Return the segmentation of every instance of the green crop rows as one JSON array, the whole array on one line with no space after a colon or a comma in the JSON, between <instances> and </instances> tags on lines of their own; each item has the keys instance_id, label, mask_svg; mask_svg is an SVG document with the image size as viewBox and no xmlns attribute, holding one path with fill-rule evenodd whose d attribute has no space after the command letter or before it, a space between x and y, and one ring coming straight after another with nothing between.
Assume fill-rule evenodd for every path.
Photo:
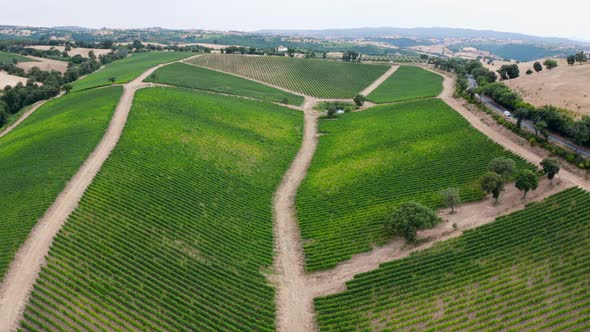
<instances>
[{"instance_id":1,"label":"green crop rows","mask_svg":"<svg viewBox=\"0 0 590 332\"><path fill-rule=\"evenodd\" d=\"M494 143L469 125L462 117L439 99L424 100L379 106L360 113L349 113L336 120L326 119L320 121L319 130L325 134L320 137L317 150L307 175L300 188L296 199L298 216L304 244L306 269L311 271L330 268L354 254L370 250L373 244L384 244L385 238L382 222L398 204L412 200L419 201L433 208L440 207L439 191L447 187L459 188L464 202L476 201L484 198L477 181L486 171L488 162L495 157L502 156L513 158L519 168L533 166Z\"/></svg>"},{"instance_id":2,"label":"green crop rows","mask_svg":"<svg viewBox=\"0 0 590 332\"><path fill-rule=\"evenodd\" d=\"M364 89L388 70L388 66L337 62L331 61L269 56L252 56L230 55L209 54L187 60L187 63L223 71L264 82L296 92L311 96L325 98L351 98Z\"/></svg>"},{"instance_id":3,"label":"green crop rows","mask_svg":"<svg viewBox=\"0 0 590 332\"><path fill-rule=\"evenodd\" d=\"M13 64L13 59L15 59L19 62L35 62L38 60L36 60L22 56L18 54L9 53L0 51L0 64Z\"/></svg>"},{"instance_id":4,"label":"green crop rows","mask_svg":"<svg viewBox=\"0 0 590 332\"><path fill-rule=\"evenodd\" d=\"M529 205L526 209L498 218L495 222L467 232L459 238L444 242L405 259L383 264L377 270L355 276L347 285L347 290L336 295L315 299L315 305L321 330L330 331L376 330L385 331L507 331L588 331L590 327L590 292L588 277L590 271L590 194L578 188L572 188L555 195L542 202Z\"/></svg>"},{"instance_id":5,"label":"green crop rows","mask_svg":"<svg viewBox=\"0 0 590 332\"><path fill-rule=\"evenodd\" d=\"M194 55L194 53L180 52L148 52L135 54L131 56L108 64L103 68L95 72L80 80L73 83L73 91L78 91L111 84L109 78L114 77L117 84L126 83L134 79L143 73L148 69L159 64L179 60Z\"/></svg>"},{"instance_id":6,"label":"green crop rows","mask_svg":"<svg viewBox=\"0 0 590 332\"><path fill-rule=\"evenodd\" d=\"M414 99L433 97L437 96L442 90L442 83L443 79L441 76L421 68L412 66L402 66L396 70L397 71L367 97L369 100L377 103L383 103Z\"/></svg>"},{"instance_id":7,"label":"green crop rows","mask_svg":"<svg viewBox=\"0 0 590 332\"><path fill-rule=\"evenodd\" d=\"M302 105L304 97L289 93L258 83L245 79L231 75L195 66L179 63L174 63L161 68L156 71L156 82L161 83L203 90L262 99L277 102L281 102L286 98L289 104L296 105ZM145 81L154 81L149 76Z\"/></svg>"},{"instance_id":8,"label":"green crop rows","mask_svg":"<svg viewBox=\"0 0 590 332\"><path fill-rule=\"evenodd\" d=\"M275 293L265 276L273 262L273 236L272 197L301 143L303 113L272 104L175 88L152 88L138 91L128 122L120 141L53 244L46 266L39 277L22 322L23 330L102 330L211 331L216 330L275 331Z\"/></svg>"},{"instance_id":9,"label":"green crop rows","mask_svg":"<svg viewBox=\"0 0 590 332\"><path fill-rule=\"evenodd\" d=\"M3 176L0 190L0 280L3 276L16 251L25 240L38 219L43 215L103 136L122 91L121 87L112 87L63 97L47 102L10 133L0 139L0 172Z\"/></svg>"}]
</instances>

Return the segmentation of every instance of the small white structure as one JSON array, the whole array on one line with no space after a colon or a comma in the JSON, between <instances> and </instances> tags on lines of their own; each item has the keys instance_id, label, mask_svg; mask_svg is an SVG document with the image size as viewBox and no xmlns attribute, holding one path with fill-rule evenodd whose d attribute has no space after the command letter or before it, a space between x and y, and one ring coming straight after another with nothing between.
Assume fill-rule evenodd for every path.
<instances>
[{"instance_id":1,"label":"small white structure","mask_svg":"<svg viewBox=\"0 0 590 332\"><path fill-rule=\"evenodd\" d=\"M346 112L343 110L338 110L337 109L336 114L343 114Z\"/></svg>"},{"instance_id":2,"label":"small white structure","mask_svg":"<svg viewBox=\"0 0 590 332\"><path fill-rule=\"evenodd\" d=\"M281 45L277 47L277 52L287 52L288 50L288 48L282 45Z\"/></svg>"}]
</instances>

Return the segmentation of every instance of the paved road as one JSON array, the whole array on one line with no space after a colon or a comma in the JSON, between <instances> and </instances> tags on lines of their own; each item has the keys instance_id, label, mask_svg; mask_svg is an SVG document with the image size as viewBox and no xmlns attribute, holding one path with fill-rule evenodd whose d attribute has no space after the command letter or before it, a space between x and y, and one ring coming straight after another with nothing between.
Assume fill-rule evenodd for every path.
<instances>
[{"instance_id":1,"label":"paved road","mask_svg":"<svg viewBox=\"0 0 590 332\"><path fill-rule=\"evenodd\" d=\"M586 158L590 158L590 150L583 147L577 145L569 140L561 137L554 134L549 134L547 139L551 142L556 143L561 146L564 146L578 153ZM479 94L474 94L474 96L482 102L486 106L490 109L505 117L504 112L509 110L487 97ZM535 132L534 123L528 120L523 120L521 126L525 129L533 133ZM472 76L468 76L468 90L474 89L478 87L478 83L476 81ZM516 120L512 118L508 119L513 122L516 122Z\"/></svg>"}]
</instances>

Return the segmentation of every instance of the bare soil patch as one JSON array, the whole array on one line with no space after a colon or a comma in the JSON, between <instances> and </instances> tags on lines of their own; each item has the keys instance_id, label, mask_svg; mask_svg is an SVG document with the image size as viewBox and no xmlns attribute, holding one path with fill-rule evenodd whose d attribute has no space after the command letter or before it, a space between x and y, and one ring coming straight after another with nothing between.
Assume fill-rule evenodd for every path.
<instances>
[{"instance_id":1,"label":"bare soil patch","mask_svg":"<svg viewBox=\"0 0 590 332\"><path fill-rule=\"evenodd\" d=\"M26 84L27 80L27 78L11 75L6 72L2 71L0 71L0 89L4 89L7 86L11 86L13 87L19 83Z\"/></svg>"},{"instance_id":2,"label":"bare soil patch","mask_svg":"<svg viewBox=\"0 0 590 332\"><path fill-rule=\"evenodd\" d=\"M46 71L50 71L54 70L64 73L67 69L68 62L50 59L30 56L26 56L37 61L35 62L18 62L17 66L24 69L28 71L30 68L37 67L42 70Z\"/></svg>"},{"instance_id":3,"label":"bare soil patch","mask_svg":"<svg viewBox=\"0 0 590 332\"><path fill-rule=\"evenodd\" d=\"M590 115L590 65L562 65L551 70L544 70L538 73L527 75L522 72L520 77L516 79L505 81L505 84L522 95L525 101L539 107L546 105L553 105L571 110L578 115Z\"/></svg>"},{"instance_id":4,"label":"bare soil patch","mask_svg":"<svg viewBox=\"0 0 590 332\"><path fill-rule=\"evenodd\" d=\"M69 51L67 51L68 55L72 57L78 55L87 58L90 51L93 51L96 56L103 55L111 52L111 49L101 49L81 48L73 48ZM55 48L61 52L65 51L65 46L59 46L39 45L29 46L32 48L42 50L50 50L51 48Z\"/></svg>"}]
</instances>

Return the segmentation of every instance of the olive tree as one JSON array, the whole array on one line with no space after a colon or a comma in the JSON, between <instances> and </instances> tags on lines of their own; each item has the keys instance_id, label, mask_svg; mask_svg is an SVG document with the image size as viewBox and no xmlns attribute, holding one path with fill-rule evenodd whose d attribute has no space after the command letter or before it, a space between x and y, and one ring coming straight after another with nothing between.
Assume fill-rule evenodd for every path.
<instances>
[{"instance_id":1,"label":"olive tree","mask_svg":"<svg viewBox=\"0 0 590 332\"><path fill-rule=\"evenodd\" d=\"M442 190L440 194L441 194L444 206L448 208L451 208L451 214L455 214L455 207L461 204L461 200L459 190L456 188L449 188Z\"/></svg>"},{"instance_id":2,"label":"olive tree","mask_svg":"<svg viewBox=\"0 0 590 332\"><path fill-rule=\"evenodd\" d=\"M504 180L501 175L494 172L488 172L481 178L480 182L480 186L483 191L487 194L491 194L497 203L501 192L504 190Z\"/></svg>"},{"instance_id":3,"label":"olive tree","mask_svg":"<svg viewBox=\"0 0 590 332\"><path fill-rule=\"evenodd\" d=\"M555 175L560 171L560 167L558 162L556 159L550 158L546 158L541 161L540 165L542 166L543 170L547 175L548 179L549 179L551 184L553 184L552 181Z\"/></svg>"},{"instance_id":4,"label":"olive tree","mask_svg":"<svg viewBox=\"0 0 590 332\"><path fill-rule=\"evenodd\" d=\"M516 164L513 160L509 158L499 157L491 160L488 165L488 171L496 173L503 177L504 179L508 179L514 172L516 168Z\"/></svg>"},{"instance_id":5,"label":"olive tree","mask_svg":"<svg viewBox=\"0 0 590 332\"><path fill-rule=\"evenodd\" d=\"M524 170L517 174L515 181L516 188L524 192L523 199L525 199L528 191L532 190L536 190L538 186L538 175L533 172L529 170Z\"/></svg>"},{"instance_id":6,"label":"olive tree","mask_svg":"<svg viewBox=\"0 0 590 332\"><path fill-rule=\"evenodd\" d=\"M432 228L440 222L440 219L435 212L419 203L415 202L408 202L399 206L385 221L384 226L387 233L391 235L398 234L404 236L409 242L415 242L418 230Z\"/></svg>"}]
</instances>

